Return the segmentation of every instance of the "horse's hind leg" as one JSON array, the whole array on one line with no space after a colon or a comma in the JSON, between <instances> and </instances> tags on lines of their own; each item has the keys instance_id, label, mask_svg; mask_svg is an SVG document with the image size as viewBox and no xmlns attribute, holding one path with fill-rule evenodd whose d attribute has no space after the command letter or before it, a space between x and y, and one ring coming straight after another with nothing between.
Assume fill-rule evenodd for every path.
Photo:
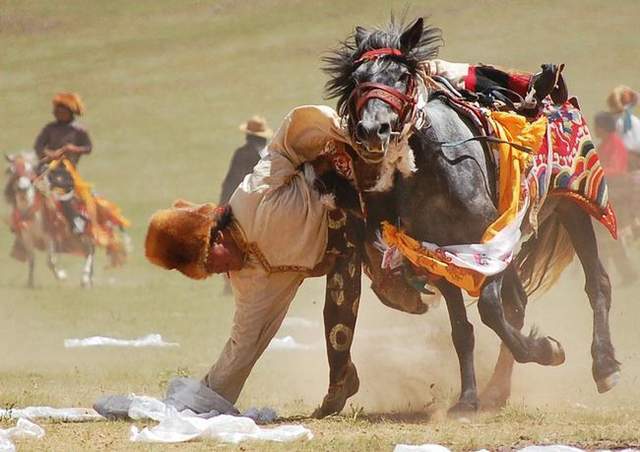
<instances>
[{"instance_id":1,"label":"horse's hind leg","mask_svg":"<svg viewBox=\"0 0 640 452\"><path fill-rule=\"evenodd\" d=\"M361 270L362 262L360 230L362 224L343 223L347 217L343 210L331 211L329 217L345 215L344 220L334 222L330 219L329 242L328 250L333 250L340 253L333 268L327 273L324 312L324 319L326 347L330 370L328 391L324 398L321 406L311 415L316 418L322 418L339 412L344 408L347 399L359 390L359 381L356 369L351 360L350 351L357 317L361 287Z\"/></svg>"},{"instance_id":2,"label":"horse's hind leg","mask_svg":"<svg viewBox=\"0 0 640 452\"><path fill-rule=\"evenodd\" d=\"M438 287L446 301L450 320L453 343L458 357L460 369L461 383L461 390L459 400L449 411L450 414L455 414L478 410L478 399L474 365L474 336L473 325L468 321L462 293L460 289L446 282L439 282Z\"/></svg>"},{"instance_id":3,"label":"horse's hind leg","mask_svg":"<svg viewBox=\"0 0 640 452\"><path fill-rule=\"evenodd\" d=\"M82 275L81 282L82 287L88 288L92 287L93 283L94 262L95 258L95 247L91 244L87 245L87 249L85 259L85 263L83 267L83 271Z\"/></svg>"},{"instance_id":4,"label":"horse's hind leg","mask_svg":"<svg viewBox=\"0 0 640 452\"><path fill-rule=\"evenodd\" d=\"M594 313L593 326L593 336L591 350L593 360L592 373L600 393L608 391L618 383L620 372L620 364L615 358L615 352L611 340L609 322L609 312L611 304L611 286L608 275L599 259L597 243L591 219L581 208L572 202L566 201L558 206L558 210L562 224L569 233L574 248L582 265L585 276L585 289Z\"/></svg>"},{"instance_id":5,"label":"horse's hind leg","mask_svg":"<svg viewBox=\"0 0 640 452\"><path fill-rule=\"evenodd\" d=\"M504 406L509 398L511 393L511 383L512 373L515 361L512 354L504 343L501 343L500 350L493 374L480 397L480 402L481 408L486 409L498 408ZM521 330L524 325L525 313L528 297L516 269L511 264L504 274L502 289L502 298L505 315L508 321L514 328Z\"/></svg>"},{"instance_id":6,"label":"horse's hind leg","mask_svg":"<svg viewBox=\"0 0 640 452\"><path fill-rule=\"evenodd\" d=\"M49 242L47 249L47 265L50 270L54 276L58 280L65 280L67 277L65 270L58 268L57 263L58 265L57 254L53 242Z\"/></svg>"},{"instance_id":7,"label":"horse's hind leg","mask_svg":"<svg viewBox=\"0 0 640 452\"><path fill-rule=\"evenodd\" d=\"M564 351L557 341L549 337L537 337L534 330L529 336L525 336L507 321L501 299L501 293L503 278L503 273L488 278L481 290L478 307L482 321L494 331L506 345L516 361L521 363L534 362L544 365L561 365L565 359Z\"/></svg>"},{"instance_id":8,"label":"horse's hind leg","mask_svg":"<svg viewBox=\"0 0 640 452\"><path fill-rule=\"evenodd\" d=\"M34 277L35 261L35 257L34 253L30 253L28 257L28 272L27 287L30 288L35 288Z\"/></svg>"}]
</instances>

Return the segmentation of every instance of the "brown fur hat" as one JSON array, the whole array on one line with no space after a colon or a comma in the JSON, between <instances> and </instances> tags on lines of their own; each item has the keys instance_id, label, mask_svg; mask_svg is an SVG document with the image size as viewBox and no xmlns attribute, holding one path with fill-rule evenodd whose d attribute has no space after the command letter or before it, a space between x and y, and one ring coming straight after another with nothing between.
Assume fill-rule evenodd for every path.
<instances>
[{"instance_id":1,"label":"brown fur hat","mask_svg":"<svg viewBox=\"0 0 640 452\"><path fill-rule=\"evenodd\" d=\"M206 263L209 251L212 229L217 227L220 209L215 204L209 203L198 205L179 199L171 208L158 211L151 217L145 241L145 255L150 262L166 269L176 269L191 279L203 279L211 275L206 269Z\"/></svg>"},{"instance_id":2,"label":"brown fur hat","mask_svg":"<svg viewBox=\"0 0 640 452\"><path fill-rule=\"evenodd\" d=\"M69 92L60 92L55 95L52 100L53 105L61 105L67 108L76 115L83 115L85 108L81 98L77 93Z\"/></svg>"}]
</instances>

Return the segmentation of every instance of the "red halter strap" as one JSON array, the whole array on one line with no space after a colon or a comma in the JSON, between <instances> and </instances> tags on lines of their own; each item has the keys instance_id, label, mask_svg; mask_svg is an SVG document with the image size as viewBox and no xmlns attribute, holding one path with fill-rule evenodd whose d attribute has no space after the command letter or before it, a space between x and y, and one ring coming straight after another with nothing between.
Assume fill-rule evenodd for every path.
<instances>
[{"instance_id":1,"label":"red halter strap","mask_svg":"<svg viewBox=\"0 0 640 452\"><path fill-rule=\"evenodd\" d=\"M362 83L358 85L354 91L356 117L360 117L361 111L369 100L374 99L378 99L389 105L397 114L402 123L415 105L415 88L413 79L410 79L406 94L396 89L386 85L378 83Z\"/></svg>"},{"instance_id":2,"label":"red halter strap","mask_svg":"<svg viewBox=\"0 0 640 452\"><path fill-rule=\"evenodd\" d=\"M403 56L402 52L398 49L390 48L382 48L380 49L376 49L370 50L361 55L361 57L355 63L359 63L367 61L372 61L377 59L383 56L389 55L398 56Z\"/></svg>"}]
</instances>

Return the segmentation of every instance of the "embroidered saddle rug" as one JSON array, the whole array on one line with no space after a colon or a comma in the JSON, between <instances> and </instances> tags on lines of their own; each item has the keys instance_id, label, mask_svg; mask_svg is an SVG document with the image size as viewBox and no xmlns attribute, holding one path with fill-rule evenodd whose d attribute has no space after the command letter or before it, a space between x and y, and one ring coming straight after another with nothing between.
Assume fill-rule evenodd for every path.
<instances>
[{"instance_id":1,"label":"embroidered saddle rug","mask_svg":"<svg viewBox=\"0 0 640 452\"><path fill-rule=\"evenodd\" d=\"M527 218L531 227L537 230L537 214L547 196L560 196L570 198L606 227L615 239L617 235L616 217L610 204L602 167L593 145L587 125L575 99L571 99L561 106L554 106L550 101L545 103L542 116L530 123L524 117L510 112L484 111L490 129L485 133L502 141L491 145L497 156L499 170L498 205L499 218L485 230L481 243L443 246L427 242L419 242L389 223L382 224L382 237L387 247L382 264L384 268L393 269L402 265L403 257L409 260L418 271L446 279L476 297L485 278L504 271L513 258L515 250L520 241L524 222ZM503 142L509 142L532 151L527 153Z\"/></svg>"}]
</instances>

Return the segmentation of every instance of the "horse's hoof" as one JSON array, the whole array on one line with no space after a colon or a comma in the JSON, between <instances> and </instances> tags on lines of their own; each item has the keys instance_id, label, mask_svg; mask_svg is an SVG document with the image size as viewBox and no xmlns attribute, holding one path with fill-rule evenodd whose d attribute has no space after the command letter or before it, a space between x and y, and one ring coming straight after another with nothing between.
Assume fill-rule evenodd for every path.
<instances>
[{"instance_id":1,"label":"horse's hoof","mask_svg":"<svg viewBox=\"0 0 640 452\"><path fill-rule=\"evenodd\" d=\"M67 274L65 270L58 270L55 275L57 280L62 281L66 280L67 278Z\"/></svg>"},{"instance_id":2,"label":"horse's hoof","mask_svg":"<svg viewBox=\"0 0 640 452\"><path fill-rule=\"evenodd\" d=\"M328 416L339 413L344 407L348 398L356 394L359 388L359 380L355 366L351 362L345 376L342 382L330 387L328 392L323 399L322 405L315 410L314 411L311 416L317 419L321 419Z\"/></svg>"},{"instance_id":3,"label":"horse's hoof","mask_svg":"<svg viewBox=\"0 0 640 452\"><path fill-rule=\"evenodd\" d=\"M561 365L565 362L566 358L564 350L560 342L553 338L547 335L546 339L548 348L545 359L541 360L539 363L543 365L550 366L557 366Z\"/></svg>"},{"instance_id":4,"label":"horse's hoof","mask_svg":"<svg viewBox=\"0 0 640 452\"><path fill-rule=\"evenodd\" d=\"M611 374L603 379L598 380L596 381L597 389L599 393L603 393L607 392L617 385L620 381L621 375L620 371L616 371Z\"/></svg>"},{"instance_id":5,"label":"horse's hoof","mask_svg":"<svg viewBox=\"0 0 640 452\"><path fill-rule=\"evenodd\" d=\"M450 418L459 419L465 418L466 415L473 414L478 411L478 401L472 401L460 400L448 410L448 415Z\"/></svg>"},{"instance_id":6,"label":"horse's hoof","mask_svg":"<svg viewBox=\"0 0 640 452\"><path fill-rule=\"evenodd\" d=\"M90 280L82 279L81 283L81 287L83 288L87 288L87 289L92 287L93 285L92 281Z\"/></svg>"}]
</instances>

